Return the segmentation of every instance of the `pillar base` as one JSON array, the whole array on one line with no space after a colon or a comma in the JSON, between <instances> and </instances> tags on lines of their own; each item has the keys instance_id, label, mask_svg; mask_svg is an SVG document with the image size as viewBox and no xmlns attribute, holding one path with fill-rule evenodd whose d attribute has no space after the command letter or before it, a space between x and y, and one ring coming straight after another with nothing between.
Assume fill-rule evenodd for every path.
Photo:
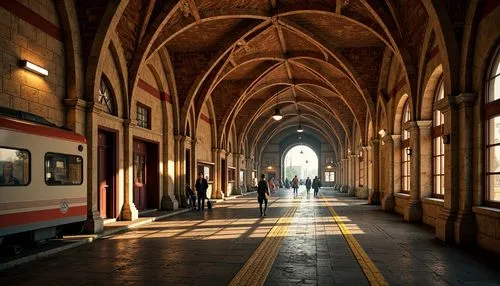
<instances>
[{"instance_id":1,"label":"pillar base","mask_svg":"<svg viewBox=\"0 0 500 286\"><path fill-rule=\"evenodd\" d=\"M223 192L221 192L223 191L219 189L219 191L218 189L215 193L215 195L214 197L212 193L212 199L223 199L225 196Z\"/></svg>"},{"instance_id":2,"label":"pillar base","mask_svg":"<svg viewBox=\"0 0 500 286\"><path fill-rule=\"evenodd\" d=\"M121 213L121 218L122 220L131 221L138 219L138 216L139 214L137 209L133 203L127 203L129 204L124 204L124 206Z\"/></svg>"},{"instance_id":3,"label":"pillar base","mask_svg":"<svg viewBox=\"0 0 500 286\"><path fill-rule=\"evenodd\" d=\"M348 196L353 196L353 198L356 194L356 188L353 186L349 186L348 189Z\"/></svg>"},{"instance_id":4,"label":"pillar base","mask_svg":"<svg viewBox=\"0 0 500 286\"><path fill-rule=\"evenodd\" d=\"M163 197L162 195L161 208L163 210L169 210L169 211L178 209L179 208L179 204L178 201L173 198L169 195L164 195Z\"/></svg>"},{"instance_id":5,"label":"pillar base","mask_svg":"<svg viewBox=\"0 0 500 286\"><path fill-rule=\"evenodd\" d=\"M395 207L395 199L393 195L389 194L388 194L382 199L381 206L382 204L382 209L386 211L390 211L390 212L394 211Z\"/></svg>"},{"instance_id":6,"label":"pillar base","mask_svg":"<svg viewBox=\"0 0 500 286\"><path fill-rule=\"evenodd\" d=\"M456 219L454 232L455 242L458 244L466 245L467 244L474 244L476 241L476 228L474 216L472 213L467 213L459 212Z\"/></svg>"},{"instance_id":7,"label":"pillar base","mask_svg":"<svg viewBox=\"0 0 500 286\"><path fill-rule=\"evenodd\" d=\"M349 187L348 185L342 185L341 189L340 187L340 192L343 193L348 193Z\"/></svg>"},{"instance_id":8,"label":"pillar base","mask_svg":"<svg viewBox=\"0 0 500 286\"><path fill-rule=\"evenodd\" d=\"M84 223L84 229L86 232L93 233L98 233L102 232L104 227L103 223L103 219L100 217L100 213L96 210L95 210L90 214L88 215L87 219Z\"/></svg>"},{"instance_id":9,"label":"pillar base","mask_svg":"<svg viewBox=\"0 0 500 286\"><path fill-rule=\"evenodd\" d=\"M377 205L381 204L380 203L380 192L377 190L369 190L368 199L368 204Z\"/></svg>"},{"instance_id":10,"label":"pillar base","mask_svg":"<svg viewBox=\"0 0 500 286\"><path fill-rule=\"evenodd\" d=\"M410 222L418 222L422 220L422 213L423 215L422 209L420 203L418 203L412 202L414 203L410 203L405 207L404 212L404 220Z\"/></svg>"},{"instance_id":11,"label":"pillar base","mask_svg":"<svg viewBox=\"0 0 500 286\"><path fill-rule=\"evenodd\" d=\"M438 239L446 242L454 240L454 229L456 216L456 212L453 212L449 209L443 208L439 214L436 220L435 234Z\"/></svg>"}]
</instances>

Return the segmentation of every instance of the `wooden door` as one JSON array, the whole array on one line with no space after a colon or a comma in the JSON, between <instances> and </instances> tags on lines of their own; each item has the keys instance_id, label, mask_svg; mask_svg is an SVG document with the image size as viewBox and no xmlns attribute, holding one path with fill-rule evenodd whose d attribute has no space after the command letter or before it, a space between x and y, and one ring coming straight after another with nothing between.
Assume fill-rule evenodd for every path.
<instances>
[{"instance_id":1,"label":"wooden door","mask_svg":"<svg viewBox=\"0 0 500 286\"><path fill-rule=\"evenodd\" d=\"M133 168L134 176L134 188L133 201L137 209L141 211L148 208L147 177L147 147L146 143L138 140L134 140Z\"/></svg>"},{"instance_id":2,"label":"wooden door","mask_svg":"<svg viewBox=\"0 0 500 286\"><path fill-rule=\"evenodd\" d=\"M113 175L114 171L113 156L114 149L113 142L113 135L109 133L99 130L98 135L98 209L102 218L110 218L114 217L114 184Z\"/></svg>"},{"instance_id":3,"label":"wooden door","mask_svg":"<svg viewBox=\"0 0 500 286\"><path fill-rule=\"evenodd\" d=\"M227 194L227 171L226 160L222 159L221 162L221 169L222 175L221 173L222 188L221 186L222 191L226 196Z\"/></svg>"}]
</instances>

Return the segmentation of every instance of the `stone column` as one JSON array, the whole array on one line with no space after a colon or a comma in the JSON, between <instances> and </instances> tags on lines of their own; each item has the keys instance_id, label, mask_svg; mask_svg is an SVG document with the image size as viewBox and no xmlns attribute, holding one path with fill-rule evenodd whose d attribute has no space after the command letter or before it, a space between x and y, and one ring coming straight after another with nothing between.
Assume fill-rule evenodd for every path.
<instances>
[{"instance_id":1,"label":"stone column","mask_svg":"<svg viewBox=\"0 0 500 286\"><path fill-rule=\"evenodd\" d=\"M124 185L124 204L122 209L121 216L122 220L134 220L138 218L138 211L133 202L133 140L131 132L131 128L133 128L135 124L130 119L126 119L123 123L124 129L124 136L123 140L124 144L124 176L125 180Z\"/></svg>"},{"instance_id":2,"label":"stone column","mask_svg":"<svg viewBox=\"0 0 500 286\"><path fill-rule=\"evenodd\" d=\"M420 199L432 197L433 183L433 156L433 151L432 153L433 145L432 129L433 123L432 119L425 121L418 121L416 122L418 126L420 134L419 141L420 150L419 181L419 187Z\"/></svg>"},{"instance_id":3,"label":"stone column","mask_svg":"<svg viewBox=\"0 0 500 286\"><path fill-rule=\"evenodd\" d=\"M246 168L247 172L246 181L247 191L248 191L250 186L253 186L252 176L253 168L253 159L250 158L252 157L246 157ZM258 176L258 174L255 175Z\"/></svg>"},{"instance_id":4,"label":"stone column","mask_svg":"<svg viewBox=\"0 0 500 286\"><path fill-rule=\"evenodd\" d=\"M457 108L455 98L454 96L448 96L436 103L436 108L441 111L444 117L444 134L450 136L450 143L444 145L444 162L445 166L444 185L444 205L441 209L436 220L436 226L435 230L437 238L444 241L450 241L454 240L454 229L458 208L459 195L458 180L458 168L455 166L459 166L459 145Z\"/></svg>"},{"instance_id":5,"label":"stone column","mask_svg":"<svg viewBox=\"0 0 500 286\"><path fill-rule=\"evenodd\" d=\"M368 162L371 174L369 182L369 187L368 204L380 204L379 180L379 139L372 139L370 142L370 149L368 149Z\"/></svg>"},{"instance_id":6,"label":"stone column","mask_svg":"<svg viewBox=\"0 0 500 286\"><path fill-rule=\"evenodd\" d=\"M163 134L163 155L162 153L163 161L163 175L162 179L163 181L163 185L161 201L161 210L174 210L178 208L178 202L175 198L174 189L170 188L171 180L172 180L169 175L169 168L168 164L169 160L168 148L169 142L169 138L168 129L164 125ZM174 166L173 185L175 189L175 168ZM174 160L175 158L175 143L174 141Z\"/></svg>"},{"instance_id":7,"label":"stone column","mask_svg":"<svg viewBox=\"0 0 500 286\"><path fill-rule=\"evenodd\" d=\"M240 171L243 169L241 168L242 162L242 154L236 153L234 153L233 156L233 160L236 160L236 170L235 179L236 189L239 190L240 195L243 191L241 186L239 185L243 182L240 181Z\"/></svg>"},{"instance_id":8,"label":"stone column","mask_svg":"<svg viewBox=\"0 0 500 286\"><path fill-rule=\"evenodd\" d=\"M87 232L94 233L98 233L103 231L103 220L100 215L98 205L98 175L96 170L98 170L98 164L97 160L98 156L98 139L97 116L100 111L94 106L93 102L90 102L86 114L86 127L87 149L87 219L84 224L84 228Z\"/></svg>"},{"instance_id":9,"label":"stone column","mask_svg":"<svg viewBox=\"0 0 500 286\"><path fill-rule=\"evenodd\" d=\"M71 99L64 99L64 103L66 107L66 127L79 134L85 136L86 132L86 116L85 112L87 105L87 101L77 98Z\"/></svg>"},{"instance_id":10,"label":"stone column","mask_svg":"<svg viewBox=\"0 0 500 286\"><path fill-rule=\"evenodd\" d=\"M222 170L222 165L221 161L225 158L225 150L221 149L216 149L216 159L215 166L216 170L217 184L214 184L214 189L216 189L212 191L212 198L216 199L220 199L224 198L225 194L222 191L222 172L228 172L226 170ZM226 179L227 177L227 173L226 174Z\"/></svg>"},{"instance_id":11,"label":"stone column","mask_svg":"<svg viewBox=\"0 0 500 286\"><path fill-rule=\"evenodd\" d=\"M422 212L420 196L420 158L421 154L420 149L420 130L419 126L417 122L407 122L403 128L410 131L410 146L411 150L410 169L410 197L407 205L404 210L404 219L409 222L422 220Z\"/></svg>"},{"instance_id":12,"label":"stone column","mask_svg":"<svg viewBox=\"0 0 500 286\"><path fill-rule=\"evenodd\" d=\"M395 163L395 158L394 154L395 148L399 148L400 140L400 135L386 135L383 140L384 140L386 155L387 160L385 162L387 166L380 166L381 169L385 169L387 179L385 183L385 193L382 199L382 209L389 211L394 211L395 205L394 191L395 179Z\"/></svg>"},{"instance_id":13,"label":"stone column","mask_svg":"<svg viewBox=\"0 0 500 286\"><path fill-rule=\"evenodd\" d=\"M473 201L473 113L473 106L477 96L474 94L465 93L457 96L456 101L458 107L459 139L459 172L458 176L459 180L459 191L458 212L454 232L455 242L459 244L471 244L476 242L476 229L474 215L472 211Z\"/></svg>"},{"instance_id":14,"label":"stone column","mask_svg":"<svg viewBox=\"0 0 500 286\"><path fill-rule=\"evenodd\" d=\"M355 179L357 178L358 162L358 157L356 157L356 154L350 154L349 157L349 161L350 169L349 167L350 173L350 183L349 181L350 187L348 193L349 196L355 196L356 194L356 190L358 185L357 182L359 180Z\"/></svg>"}]
</instances>

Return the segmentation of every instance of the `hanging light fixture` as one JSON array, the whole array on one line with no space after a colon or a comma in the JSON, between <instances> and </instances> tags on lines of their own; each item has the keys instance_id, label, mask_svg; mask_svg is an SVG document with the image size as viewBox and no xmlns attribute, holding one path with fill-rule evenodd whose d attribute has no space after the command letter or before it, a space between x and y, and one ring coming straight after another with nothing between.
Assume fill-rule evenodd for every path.
<instances>
[{"instance_id":1,"label":"hanging light fixture","mask_svg":"<svg viewBox=\"0 0 500 286\"><path fill-rule=\"evenodd\" d=\"M299 122L297 130L298 133L302 133L304 131L301 126L300 113L299 111L298 115L299 119Z\"/></svg>"},{"instance_id":2,"label":"hanging light fixture","mask_svg":"<svg viewBox=\"0 0 500 286\"><path fill-rule=\"evenodd\" d=\"M302 149L300 152L300 154L304 154Z\"/></svg>"},{"instance_id":3,"label":"hanging light fixture","mask_svg":"<svg viewBox=\"0 0 500 286\"><path fill-rule=\"evenodd\" d=\"M279 96L278 89L276 93L277 102L276 106L275 111L272 117L273 117L274 120L277 121L281 120L283 117L280 110L279 105Z\"/></svg>"}]
</instances>

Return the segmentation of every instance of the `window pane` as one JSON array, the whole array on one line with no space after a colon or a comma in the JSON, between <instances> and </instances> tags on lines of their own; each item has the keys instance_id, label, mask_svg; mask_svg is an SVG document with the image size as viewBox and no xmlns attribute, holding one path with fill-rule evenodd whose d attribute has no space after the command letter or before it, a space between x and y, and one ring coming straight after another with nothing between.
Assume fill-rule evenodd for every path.
<instances>
[{"instance_id":1,"label":"window pane","mask_svg":"<svg viewBox=\"0 0 500 286\"><path fill-rule=\"evenodd\" d=\"M495 144L500 143L500 116L498 116L488 120L488 144Z\"/></svg>"},{"instance_id":2,"label":"window pane","mask_svg":"<svg viewBox=\"0 0 500 286\"><path fill-rule=\"evenodd\" d=\"M45 156L45 178L46 184L51 185L77 185L82 184L83 178L83 161L82 157L78 156L69 155L53 153L47 153Z\"/></svg>"},{"instance_id":3,"label":"window pane","mask_svg":"<svg viewBox=\"0 0 500 286\"><path fill-rule=\"evenodd\" d=\"M28 151L15 149L5 148L0 148L0 164L2 167L2 172L0 176L0 186L19 186L28 185L30 180L30 155Z\"/></svg>"},{"instance_id":4,"label":"window pane","mask_svg":"<svg viewBox=\"0 0 500 286\"><path fill-rule=\"evenodd\" d=\"M489 187L489 200L500 201L500 175L490 175L489 177L488 175Z\"/></svg>"},{"instance_id":5,"label":"window pane","mask_svg":"<svg viewBox=\"0 0 500 286\"><path fill-rule=\"evenodd\" d=\"M488 172L500 172L500 146L494 146L496 147L491 147L487 149L488 155Z\"/></svg>"},{"instance_id":6,"label":"window pane","mask_svg":"<svg viewBox=\"0 0 500 286\"><path fill-rule=\"evenodd\" d=\"M497 76L489 81L489 100L490 102L495 100L500 99L500 80L499 76Z\"/></svg>"}]
</instances>

